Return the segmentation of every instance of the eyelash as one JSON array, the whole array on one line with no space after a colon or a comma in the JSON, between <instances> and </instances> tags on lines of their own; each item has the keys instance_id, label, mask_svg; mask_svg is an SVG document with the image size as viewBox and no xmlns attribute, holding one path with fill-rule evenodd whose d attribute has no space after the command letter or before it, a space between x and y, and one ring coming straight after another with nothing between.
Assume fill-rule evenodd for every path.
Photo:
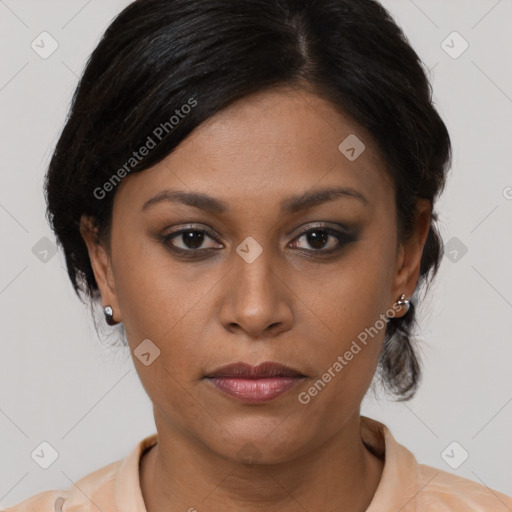
<instances>
[{"instance_id":1,"label":"eyelash","mask_svg":"<svg viewBox=\"0 0 512 512\"><path fill-rule=\"evenodd\" d=\"M331 255L340 251L349 243L355 240L355 236L346 231L337 230L328 226L316 225L304 230L298 234L294 240L298 240L309 233L316 232L320 232L335 237L338 241L338 246L333 249L328 250L318 249L298 249L300 252L317 255L321 257ZM175 253L191 258L200 258L210 254L218 249L213 248L205 249L184 249L176 247L171 244L171 240L178 237L183 234L192 232L205 234L217 242L214 232L207 228L202 228L188 227L172 233L161 238L162 243L170 250Z\"/></svg>"}]
</instances>

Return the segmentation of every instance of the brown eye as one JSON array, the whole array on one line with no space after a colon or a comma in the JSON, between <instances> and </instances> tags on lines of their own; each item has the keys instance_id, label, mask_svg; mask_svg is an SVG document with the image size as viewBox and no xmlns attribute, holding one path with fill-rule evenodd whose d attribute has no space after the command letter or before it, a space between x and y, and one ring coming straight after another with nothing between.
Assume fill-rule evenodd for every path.
<instances>
[{"instance_id":1,"label":"brown eye","mask_svg":"<svg viewBox=\"0 0 512 512\"><path fill-rule=\"evenodd\" d=\"M351 237L347 233L327 227L315 227L308 230L299 235L300 236L295 239L298 240L291 245L296 248L302 249L313 252L324 252L329 253L337 250L343 247L347 243L351 241ZM302 239L304 240L303 247L299 246L297 241Z\"/></svg>"},{"instance_id":2,"label":"brown eye","mask_svg":"<svg viewBox=\"0 0 512 512\"><path fill-rule=\"evenodd\" d=\"M188 249L199 249L204 242L205 236L204 232L193 230L195 231L187 231L181 233L181 240ZM179 237L177 237L179 241Z\"/></svg>"},{"instance_id":3,"label":"brown eye","mask_svg":"<svg viewBox=\"0 0 512 512\"><path fill-rule=\"evenodd\" d=\"M197 252L205 250L209 250L219 248L216 246L205 247L204 245L208 239L215 240L213 234L204 229L190 228L183 229L168 235L163 238L163 242L171 249L180 252Z\"/></svg>"},{"instance_id":4,"label":"brown eye","mask_svg":"<svg viewBox=\"0 0 512 512\"><path fill-rule=\"evenodd\" d=\"M333 236L324 230L313 230L301 236L306 238L307 243L314 249L324 249L328 244L328 240Z\"/></svg>"}]
</instances>

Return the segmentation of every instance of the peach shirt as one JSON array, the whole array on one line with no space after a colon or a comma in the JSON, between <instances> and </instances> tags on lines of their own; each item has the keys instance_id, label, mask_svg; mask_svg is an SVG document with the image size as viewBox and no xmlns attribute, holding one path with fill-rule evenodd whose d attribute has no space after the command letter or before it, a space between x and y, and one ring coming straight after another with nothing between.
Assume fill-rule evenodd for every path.
<instances>
[{"instance_id":1,"label":"peach shirt","mask_svg":"<svg viewBox=\"0 0 512 512\"><path fill-rule=\"evenodd\" d=\"M361 415L361 435L365 444L378 456L385 459L383 474L372 501L366 512L446 512L450 511L477 512L512 512L512 498L473 481L433 467L418 463L411 452L396 441L385 424ZM112 463L87 475L66 491L50 490L35 495L7 509L7 512L99 512L146 512L139 480L139 463L142 453L157 442L157 432L140 441L125 458ZM191 508L206 512L208 507L200 502L191 504Z\"/></svg>"}]
</instances>

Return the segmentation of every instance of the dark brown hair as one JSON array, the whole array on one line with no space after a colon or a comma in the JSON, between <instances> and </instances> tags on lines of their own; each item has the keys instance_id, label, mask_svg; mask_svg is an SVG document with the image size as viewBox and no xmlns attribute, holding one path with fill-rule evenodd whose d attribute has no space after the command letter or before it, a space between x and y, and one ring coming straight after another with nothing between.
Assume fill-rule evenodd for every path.
<instances>
[{"instance_id":1,"label":"dark brown hair","mask_svg":"<svg viewBox=\"0 0 512 512\"><path fill-rule=\"evenodd\" d=\"M108 28L88 62L73 97L69 115L50 162L45 184L48 219L64 252L69 276L78 297L81 291L91 299L98 299L98 289L79 227L82 214L94 218L100 237L108 240L115 186L106 194L104 186L121 169L137 173L158 163L200 124L236 100L279 85L304 85L333 104L370 133L384 158L395 187L399 241L404 241L413 230L416 199L426 198L433 204L445 185L445 176L451 162L451 146L448 131L433 104L431 87L421 61L387 11L374 0L137 0L124 9ZM401 318L392 318L387 325L385 342L379 363L379 372L383 385L401 400L413 397L422 373L411 337L415 326L415 300L419 287L430 282L438 269L442 253L442 242L436 224L435 210L422 257L420 276L409 313ZM143 158L126 167L135 150L143 146L157 126L165 126L156 146ZM193 97L196 104L183 115L176 111ZM179 122L169 126L171 117L179 115Z\"/></svg>"}]
</instances>

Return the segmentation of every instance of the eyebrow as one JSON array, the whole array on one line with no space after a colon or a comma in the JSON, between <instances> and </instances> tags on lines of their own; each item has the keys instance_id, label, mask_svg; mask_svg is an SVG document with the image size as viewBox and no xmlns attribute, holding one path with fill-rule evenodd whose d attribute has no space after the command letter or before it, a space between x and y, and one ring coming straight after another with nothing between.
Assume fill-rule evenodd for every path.
<instances>
[{"instance_id":1,"label":"eyebrow","mask_svg":"<svg viewBox=\"0 0 512 512\"><path fill-rule=\"evenodd\" d=\"M368 201L365 196L355 189L348 187L340 187L338 188L326 188L309 191L299 195L290 197L282 201L280 207L280 213L283 215L288 215L305 210L326 202L341 198L355 198L367 205ZM229 209L227 203L219 199L210 196L204 193L180 191L163 190L159 193L145 202L142 208L142 212L154 205L167 202L174 203L181 203L190 206L215 214L225 214Z\"/></svg>"}]
</instances>

